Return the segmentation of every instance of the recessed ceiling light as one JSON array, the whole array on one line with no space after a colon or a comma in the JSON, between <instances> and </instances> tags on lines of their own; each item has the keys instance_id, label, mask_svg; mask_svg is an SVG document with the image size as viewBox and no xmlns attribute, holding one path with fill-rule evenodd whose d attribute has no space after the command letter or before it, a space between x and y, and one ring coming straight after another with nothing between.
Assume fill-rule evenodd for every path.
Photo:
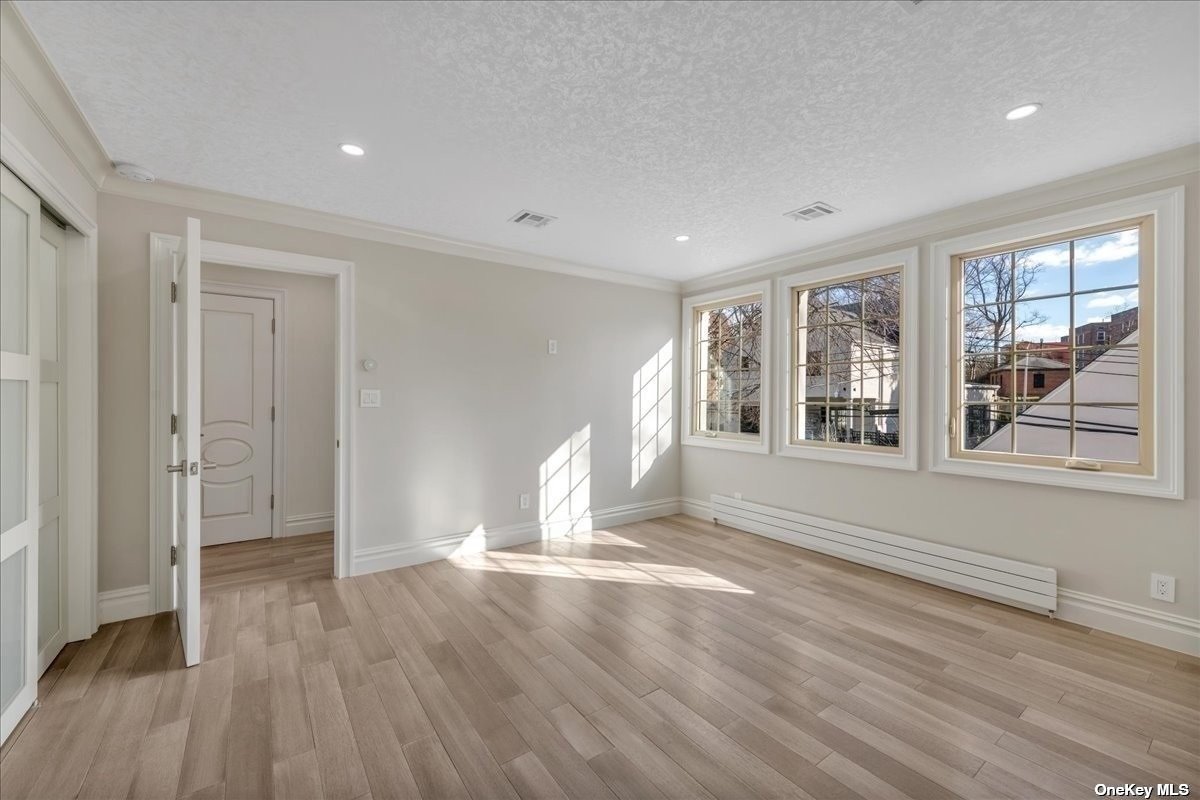
<instances>
[{"instance_id":1,"label":"recessed ceiling light","mask_svg":"<svg viewBox=\"0 0 1200 800\"><path fill-rule=\"evenodd\" d=\"M358 145L350 143L344 143L340 145L340 150L347 155L356 156L363 156L365 153L365 149Z\"/></svg>"},{"instance_id":2,"label":"recessed ceiling light","mask_svg":"<svg viewBox=\"0 0 1200 800\"><path fill-rule=\"evenodd\" d=\"M690 236L686 235L678 235L673 238L677 242L686 242L690 240Z\"/></svg>"},{"instance_id":3,"label":"recessed ceiling light","mask_svg":"<svg viewBox=\"0 0 1200 800\"><path fill-rule=\"evenodd\" d=\"M1030 103L1018 106L1007 112L1005 118L1011 121L1019 120L1030 116L1041 110L1042 106L1040 103Z\"/></svg>"}]
</instances>

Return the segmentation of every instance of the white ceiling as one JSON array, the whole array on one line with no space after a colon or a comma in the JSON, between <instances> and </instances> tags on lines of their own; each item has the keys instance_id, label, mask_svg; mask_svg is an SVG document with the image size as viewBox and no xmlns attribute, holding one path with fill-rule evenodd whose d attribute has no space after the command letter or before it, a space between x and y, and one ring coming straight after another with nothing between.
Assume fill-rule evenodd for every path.
<instances>
[{"instance_id":1,"label":"white ceiling","mask_svg":"<svg viewBox=\"0 0 1200 800\"><path fill-rule=\"evenodd\" d=\"M931 212L1195 142L1200 136L1200 4L1192 2L926 2L912 13L900 2L404 2L21 2L18 6L113 159L145 165L163 179L621 271L681 280L744 265ZM816 199L834 204L842 214L810 223L789 222L782 214ZM558 216L551 226L533 230L506 221L523 208ZM1019 123L1005 122L1003 112L1027 100L1044 102L1045 111ZM368 154L357 161L337 152L341 141L361 142Z\"/></svg>"}]
</instances>

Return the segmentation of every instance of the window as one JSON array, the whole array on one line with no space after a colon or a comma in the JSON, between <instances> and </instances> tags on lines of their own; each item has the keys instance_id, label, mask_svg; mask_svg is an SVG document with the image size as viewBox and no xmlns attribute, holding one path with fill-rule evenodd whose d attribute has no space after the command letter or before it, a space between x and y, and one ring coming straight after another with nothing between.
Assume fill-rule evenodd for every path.
<instances>
[{"instance_id":1,"label":"window","mask_svg":"<svg viewBox=\"0 0 1200 800\"><path fill-rule=\"evenodd\" d=\"M1140 399L1150 378L1149 364L1142 368L1140 337L1133 333L1110 345L1101 325L1109 322L1113 312L1137 307L1144 318L1150 315L1140 299L1143 266L1150 267L1150 252L1142 246L1153 239L1153 220L1145 217L954 257L952 277L960 307L960 370L962 435L955 454L987 458L1008 457L1030 463L1041 461L1069 467L1086 460L1086 466L1142 473L1148 460L1142 446L1150 441L1140 433L1146 425ZM1039 397L1021 391L1029 366L1051 361L1058 345L1072 342L1069 373L1059 387ZM975 385L1000 375L999 389L979 399ZM1035 375L1033 388L1045 388L1045 374ZM981 405L985 411L967 414L967 405Z\"/></svg>"},{"instance_id":2,"label":"window","mask_svg":"<svg viewBox=\"0 0 1200 800\"><path fill-rule=\"evenodd\" d=\"M1182 491L1182 375L1179 366L1182 337L1182 190L1169 190L998 230L974 234L934 245L934 298L945 328L935 329L935 355L946 367L937 374L936 410L945 425L934 433L933 470L1178 498Z\"/></svg>"},{"instance_id":3,"label":"window","mask_svg":"<svg viewBox=\"0 0 1200 800\"><path fill-rule=\"evenodd\" d=\"M683 443L760 452L768 452L769 342L769 284L758 285L685 299L683 304L684 334L688 347L685 362L691 370L691 378L684 383L689 423Z\"/></svg>"},{"instance_id":4,"label":"window","mask_svg":"<svg viewBox=\"0 0 1200 800\"><path fill-rule=\"evenodd\" d=\"M916 469L914 386L905 376L911 374L916 357L915 317L917 255L913 249L823 269L803 272L780 279L781 315L781 341L788 344L780 373L785 377L785 409L779 450L784 455Z\"/></svg>"}]
</instances>

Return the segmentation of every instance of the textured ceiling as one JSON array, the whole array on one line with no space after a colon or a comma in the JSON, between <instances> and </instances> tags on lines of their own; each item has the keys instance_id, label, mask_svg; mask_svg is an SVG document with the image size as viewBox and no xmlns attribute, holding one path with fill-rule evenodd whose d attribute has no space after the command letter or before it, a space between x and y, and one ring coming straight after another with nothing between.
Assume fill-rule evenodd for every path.
<instances>
[{"instance_id":1,"label":"textured ceiling","mask_svg":"<svg viewBox=\"0 0 1200 800\"><path fill-rule=\"evenodd\" d=\"M1200 4L1192 2L925 2L913 13L897 2L404 2L21 2L17 4L114 160L140 163L164 180L336 213L459 239L652 276L683 280L735 267L953 206L1195 142L1200 138ZM843 209L840 215L804 224L782 214L815 199ZM506 221L523 208L559 217L549 228L529 229ZM1046 111L1020 123L1005 122L1003 112L1025 101L1043 101ZM356 161L337 152L339 141L361 142L368 155Z\"/></svg>"}]
</instances>

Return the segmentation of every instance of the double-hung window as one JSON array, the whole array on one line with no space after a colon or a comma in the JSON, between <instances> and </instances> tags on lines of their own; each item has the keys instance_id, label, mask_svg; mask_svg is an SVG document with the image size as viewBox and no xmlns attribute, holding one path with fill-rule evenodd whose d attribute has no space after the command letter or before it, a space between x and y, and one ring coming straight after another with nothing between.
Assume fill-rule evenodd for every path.
<instances>
[{"instance_id":1,"label":"double-hung window","mask_svg":"<svg viewBox=\"0 0 1200 800\"><path fill-rule=\"evenodd\" d=\"M769 350L770 283L761 283L730 290L686 298L683 302L686 377L684 383L685 412L688 420L683 443L754 452L768 452L770 367Z\"/></svg>"},{"instance_id":2,"label":"double-hung window","mask_svg":"<svg viewBox=\"0 0 1200 800\"><path fill-rule=\"evenodd\" d=\"M779 280L781 344L787 343L780 361L785 383L782 394L785 420L780 433L779 452L784 455L912 469L916 469L916 393L917 330L915 323L918 282L916 249L910 249L826 268L796 273Z\"/></svg>"},{"instance_id":3,"label":"double-hung window","mask_svg":"<svg viewBox=\"0 0 1200 800\"><path fill-rule=\"evenodd\" d=\"M1050 484L1178 497L1182 486L1182 426L1181 191L1170 190L938 244L934 249L935 297L943 304L934 344L945 365L936 400L946 427L935 438L933 469Z\"/></svg>"}]
</instances>

